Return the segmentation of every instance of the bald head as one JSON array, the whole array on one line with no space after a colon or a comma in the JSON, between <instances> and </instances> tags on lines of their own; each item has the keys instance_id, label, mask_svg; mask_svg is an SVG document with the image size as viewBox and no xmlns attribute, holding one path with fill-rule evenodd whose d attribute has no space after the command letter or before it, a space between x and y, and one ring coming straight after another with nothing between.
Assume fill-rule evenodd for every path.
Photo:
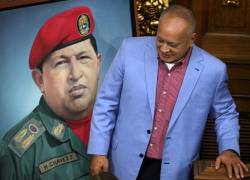
<instances>
[{"instance_id":1,"label":"bald head","mask_svg":"<svg viewBox=\"0 0 250 180\"><path fill-rule=\"evenodd\" d=\"M182 19L186 22L187 22L188 26L188 33L192 34L193 33L195 32L196 25L196 21L194 16L191 10L185 7L178 5L171 5L170 7L163 11L160 17L160 21L164 20L165 18L174 17Z\"/></svg>"},{"instance_id":2,"label":"bald head","mask_svg":"<svg viewBox=\"0 0 250 180\"><path fill-rule=\"evenodd\" d=\"M191 11L186 8L176 5L171 6L165 11L161 15L158 27L156 38L156 44L157 50L160 60L169 63L173 63L178 61L184 57L192 46L195 39L196 34L194 33L195 25L195 20L193 16Z\"/></svg>"}]
</instances>

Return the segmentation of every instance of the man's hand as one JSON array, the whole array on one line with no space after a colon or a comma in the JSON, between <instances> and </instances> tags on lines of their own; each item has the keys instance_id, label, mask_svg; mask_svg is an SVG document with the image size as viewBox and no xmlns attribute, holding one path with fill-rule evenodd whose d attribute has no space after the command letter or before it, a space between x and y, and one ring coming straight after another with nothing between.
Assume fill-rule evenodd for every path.
<instances>
[{"instance_id":1,"label":"man's hand","mask_svg":"<svg viewBox=\"0 0 250 180\"><path fill-rule=\"evenodd\" d=\"M244 171L249 171L246 165L242 162L237 154L231 150L225 150L218 156L215 163L216 169L219 169L222 162L226 167L229 178L232 178L233 170L235 175L235 176L237 179L244 178Z\"/></svg>"},{"instance_id":2,"label":"man's hand","mask_svg":"<svg viewBox=\"0 0 250 180\"><path fill-rule=\"evenodd\" d=\"M108 172L108 163L109 165L107 157L103 155L93 155L91 163L91 170L92 176L97 175L101 172Z\"/></svg>"}]
</instances>

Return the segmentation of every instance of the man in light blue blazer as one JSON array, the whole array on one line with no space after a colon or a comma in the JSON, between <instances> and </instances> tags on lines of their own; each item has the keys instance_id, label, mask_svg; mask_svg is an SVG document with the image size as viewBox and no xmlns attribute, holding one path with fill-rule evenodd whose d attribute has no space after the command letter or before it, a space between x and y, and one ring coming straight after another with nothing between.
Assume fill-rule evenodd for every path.
<instances>
[{"instance_id":1,"label":"man in light blue blazer","mask_svg":"<svg viewBox=\"0 0 250 180\"><path fill-rule=\"evenodd\" d=\"M97 97L91 126L90 141L88 147L88 153L93 155L92 164L92 175L109 169L121 180L186 180L191 179L192 163L199 158L200 145L209 114L215 121L215 127L219 149L219 155L215 162L218 169L221 163L225 164L228 171L228 176L232 178L233 172L237 178L244 177L244 171L248 169L239 158L239 133L238 114L235 109L236 108L227 86L227 74L225 64L215 57L193 44L195 37L195 20L191 11L181 6L172 5L161 16L156 38L152 37L128 38L122 44L108 72Z\"/></svg>"}]
</instances>

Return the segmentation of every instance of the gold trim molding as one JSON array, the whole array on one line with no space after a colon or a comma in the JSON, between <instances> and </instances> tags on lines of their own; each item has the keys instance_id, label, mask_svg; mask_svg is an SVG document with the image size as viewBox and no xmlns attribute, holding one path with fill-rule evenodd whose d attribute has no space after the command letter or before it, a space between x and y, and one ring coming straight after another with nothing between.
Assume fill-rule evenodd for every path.
<instances>
[{"instance_id":1,"label":"gold trim molding","mask_svg":"<svg viewBox=\"0 0 250 180\"><path fill-rule=\"evenodd\" d=\"M240 7L240 0L222 0L222 6L229 7Z\"/></svg>"},{"instance_id":2,"label":"gold trim molding","mask_svg":"<svg viewBox=\"0 0 250 180\"><path fill-rule=\"evenodd\" d=\"M136 35L139 36L145 36L147 35L152 36L156 34L157 29L159 21L159 18L161 13L164 9L168 8L169 4L172 0L134 0L134 9L136 28Z\"/></svg>"}]
</instances>

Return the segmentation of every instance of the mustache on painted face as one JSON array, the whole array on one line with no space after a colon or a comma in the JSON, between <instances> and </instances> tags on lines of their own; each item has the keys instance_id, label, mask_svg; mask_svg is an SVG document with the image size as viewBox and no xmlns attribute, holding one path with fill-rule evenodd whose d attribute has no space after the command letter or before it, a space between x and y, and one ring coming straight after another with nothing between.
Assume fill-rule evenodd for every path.
<instances>
[{"instance_id":1,"label":"mustache on painted face","mask_svg":"<svg viewBox=\"0 0 250 180\"><path fill-rule=\"evenodd\" d=\"M70 89L68 92L70 95L74 97L81 96L87 93L88 87L87 86L83 84L78 84L80 85L75 85L71 88Z\"/></svg>"}]
</instances>

